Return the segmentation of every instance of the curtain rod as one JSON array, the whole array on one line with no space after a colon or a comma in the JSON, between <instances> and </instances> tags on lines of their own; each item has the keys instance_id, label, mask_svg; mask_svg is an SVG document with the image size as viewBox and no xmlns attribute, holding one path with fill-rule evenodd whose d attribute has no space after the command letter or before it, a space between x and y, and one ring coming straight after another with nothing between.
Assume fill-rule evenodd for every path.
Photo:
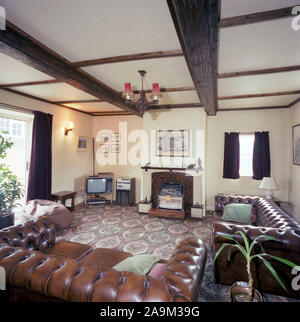
<instances>
[{"instance_id":1,"label":"curtain rod","mask_svg":"<svg viewBox=\"0 0 300 322\"><path fill-rule=\"evenodd\" d=\"M29 109L13 105L11 105L6 103L0 102L0 107L4 107L4 108L17 111L21 111L29 114L33 114L34 110Z\"/></svg>"},{"instance_id":2,"label":"curtain rod","mask_svg":"<svg viewBox=\"0 0 300 322\"><path fill-rule=\"evenodd\" d=\"M32 114L36 111L37 111L39 110L34 110L26 108L13 105L1 102L0 103L0 107L3 107L7 109L16 111L23 112L28 114ZM52 115L54 114L49 114Z\"/></svg>"}]
</instances>

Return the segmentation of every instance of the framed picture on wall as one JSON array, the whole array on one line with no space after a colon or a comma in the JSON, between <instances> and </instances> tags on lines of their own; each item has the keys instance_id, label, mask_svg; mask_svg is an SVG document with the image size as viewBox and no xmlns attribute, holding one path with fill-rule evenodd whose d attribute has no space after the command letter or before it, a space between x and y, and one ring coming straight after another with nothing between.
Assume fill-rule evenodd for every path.
<instances>
[{"instance_id":1,"label":"framed picture on wall","mask_svg":"<svg viewBox=\"0 0 300 322\"><path fill-rule=\"evenodd\" d=\"M107 132L101 132L99 135L99 141L102 142L110 142L111 133Z\"/></svg>"},{"instance_id":2,"label":"framed picture on wall","mask_svg":"<svg viewBox=\"0 0 300 322\"><path fill-rule=\"evenodd\" d=\"M111 152L114 153L120 153L120 144L112 144L111 147Z\"/></svg>"},{"instance_id":3,"label":"framed picture on wall","mask_svg":"<svg viewBox=\"0 0 300 322\"><path fill-rule=\"evenodd\" d=\"M77 145L77 151L80 152L87 152L88 150L88 137L78 136Z\"/></svg>"},{"instance_id":4,"label":"framed picture on wall","mask_svg":"<svg viewBox=\"0 0 300 322\"><path fill-rule=\"evenodd\" d=\"M293 164L296 165L300 165L300 124L293 126L293 146Z\"/></svg>"},{"instance_id":5,"label":"framed picture on wall","mask_svg":"<svg viewBox=\"0 0 300 322\"><path fill-rule=\"evenodd\" d=\"M103 153L108 153L110 150L110 145L108 144L104 144L100 145L100 152Z\"/></svg>"},{"instance_id":6,"label":"framed picture on wall","mask_svg":"<svg viewBox=\"0 0 300 322\"><path fill-rule=\"evenodd\" d=\"M156 156L163 157L190 157L190 130L158 130L156 133Z\"/></svg>"},{"instance_id":7,"label":"framed picture on wall","mask_svg":"<svg viewBox=\"0 0 300 322\"><path fill-rule=\"evenodd\" d=\"M111 136L111 141L114 142L120 142L120 133L112 133Z\"/></svg>"}]
</instances>

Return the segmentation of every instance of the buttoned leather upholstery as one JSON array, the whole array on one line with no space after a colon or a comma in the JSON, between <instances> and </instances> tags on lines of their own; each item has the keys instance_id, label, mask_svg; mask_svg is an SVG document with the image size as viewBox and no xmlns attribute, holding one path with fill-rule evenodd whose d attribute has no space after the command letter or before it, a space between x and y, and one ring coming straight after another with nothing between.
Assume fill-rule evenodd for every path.
<instances>
[{"instance_id":1,"label":"buttoned leather upholstery","mask_svg":"<svg viewBox=\"0 0 300 322\"><path fill-rule=\"evenodd\" d=\"M243 244L242 237L236 234L237 231L243 231L251 242L258 236L263 235L273 236L276 240L263 242L263 247L266 253L287 259L295 263L300 266L300 224L294 219L288 215L271 200L259 197L239 196L229 196L217 195L215 198L215 212L212 223L212 246L214 255L220 248L225 243L231 242L218 234L223 234L227 236L233 237ZM270 293L299 298L300 292L292 289L292 281L294 276L290 267L271 259L267 258L272 264L281 279L287 288L285 292L260 260L254 260L251 265L251 270L254 280L254 286L262 292ZM229 262L227 258L229 249L225 248L218 257L215 263L214 269L216 282L228 285L232 285L235 281L248 281L248 276L245 268L246 263L244 257L235 249L231 249L231 259ZM225 221L221 220L222 211L227 203L242 203L253 204L256 209L257 219L256 226L252 225L245 225L238 223ZM260 246L254 247L254 253L262 252Z\"/></svg>"},{"instance_id":2,"label":"buttoned leather upholstery","mask_svg":"<svg viewBox=\"0 0 300 322\"><path fill-rule=\"evenodd\" d=\"M33 251L18 247L14 247L4 243L0 244L0 265L5 268L8 283L14 288L12 293L17 292L24 295L24 290L28 290L29 298L33 299L33 295L39 294L50 299L58 298L57 300L72 301L108 302L121 301L137 302L144 301L195 301L198 297L206 260L207 252L205 244L200 240L190 238L181 242L175 249L173 254L167 264L166 271L158 278L139 276L130 272L119 272L113 269L103 270L99 267L82 263L69 258L52 255L46 255L39 251Z\"/></svg>"}]
</instances>

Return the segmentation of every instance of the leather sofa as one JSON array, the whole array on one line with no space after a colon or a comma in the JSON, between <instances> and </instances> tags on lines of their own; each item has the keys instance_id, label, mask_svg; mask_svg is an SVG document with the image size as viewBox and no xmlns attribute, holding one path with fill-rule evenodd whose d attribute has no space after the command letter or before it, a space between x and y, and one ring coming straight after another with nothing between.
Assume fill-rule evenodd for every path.
<instances>
[{"instance_id":1,"label":"leather sofa","mask_svg":"<svg viewBox=\"0 0 300 322\"><path fill-rule=\"evenodd\" d=\"M300 266L300 224L294 219L288 215L271 200L260 197L236 196L231 196L217 195L215 198L215 210L212 221L212 250L214 255L224 243L230 243L230 241L218 235L220 233L237 239L243 245L242 237L235 234L238 231L243 231L251 242L259 235L269 235L274 237L277 241L264 241L262 245L266 253L289 260ZM292 281L296 276L292 274L291 268L277 261L268 258L286 287L287 291L282 288L262 262L258 259L253 260L251 266L251 270L254 280L254 287L262 292L296 298L300 298L300 291L292 289ZM229 248L225 248L220 254L215 262L214 268L215 282L227 285L231 285L238 281L248 281L248 277L246 269L246 262L242 254L235 249L231 249L231 261L227 259ZM225 221L221 219L224 206L229 203L245 203L254 205L256 212L257 220L255 225L245 225L235 222ZM254 253L262 252L258 244L254 249Z\"/></svg>"},{"instance_id":2,"label":"leather sofa","mask_svg":"<svg viewBox=\"0 0 300 322\"><path fill-rule=\"evenodd\" d=\"M115 271L112 267L132 254L111 249L97 248L93 250L91 246L65 241L55 242L55 226L45 217L41 217L36 221L29 221L22 225L10 227L0 231L0 264L5 270L9 297L9 301L71 301L94 302L116 302L157 301L161 302L184 301L197 301L203 276L207 253L206 245L200 240L190 238L183 241L176 247L171 257L166 263L166 269L160 277L156 278L149 276L140 276L130 272L123 272Z\"/></svg>"}]
</instances>

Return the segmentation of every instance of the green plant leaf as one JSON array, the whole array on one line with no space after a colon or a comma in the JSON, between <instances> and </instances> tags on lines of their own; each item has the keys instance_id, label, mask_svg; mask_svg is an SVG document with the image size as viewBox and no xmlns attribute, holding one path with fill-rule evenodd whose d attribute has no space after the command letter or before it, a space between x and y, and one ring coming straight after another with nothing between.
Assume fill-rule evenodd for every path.
<instances>
[{"instance_id":1,"label":"green plant leaf","mask_svg":"<svg viewBox=\"0 0 300 322\"><path fill-rule=\"evenodd\" d=\"M272 255L268 254L265 255L268 256L288 266L293 268L299 266L294 263L288 260Z\"/></svg>"},{"instance_id":2,"label":"green plant leaf","mask_svg":"<svg viewBox=\"0 0 300 322\"><path fill-rule=\"evenodd\" d=\"M270 262L263 258L264 257L260 255L256 255L256 257L260 258L276 280L285 291L286 289L286 288L278 276L276 272ZM268 254L263 254L266 255Z\"/></svg>"},{"instance_id":3,"label":"green plant leaf","mask_svg":"<svg viewBox=\"0 0 300 322\"><path fill-rule=\"evenodd\" d=\"M258 243L258 239L262 238L266 240L275 240L277 239L272 236L264 235L259 235L261 236L257 236L253 241L250 246L249 252L251 253L252 249L253 249L254 245L259 243L263 252L265 252L261 244L260 243L259 241Z\"/></svg>"},{"instance_id":4,"label":"green plant leaf","mask_svg":"<svg viewBox=\"0 0 300 322\"><path fill-rule=\"evenodd\" d=\"M244 241L245 247L248 254L249 252L249 244L248 239L245 233L241 231L238 231L234 233L239 234L242 236L242 237Z\"/></svg>"},{"instance_id":5,"label":"green plant leaf","mask_svg":"<svg viewBox=\"0 0 300 322\"><path fill-rule=\"evenodd\" d=\"M215 263L215 261L223 249L227 246L232 246L232 244L226 243L222 244L222 245L218 250L215 255L213 260Z\"/></svg>"}]
</instances>

